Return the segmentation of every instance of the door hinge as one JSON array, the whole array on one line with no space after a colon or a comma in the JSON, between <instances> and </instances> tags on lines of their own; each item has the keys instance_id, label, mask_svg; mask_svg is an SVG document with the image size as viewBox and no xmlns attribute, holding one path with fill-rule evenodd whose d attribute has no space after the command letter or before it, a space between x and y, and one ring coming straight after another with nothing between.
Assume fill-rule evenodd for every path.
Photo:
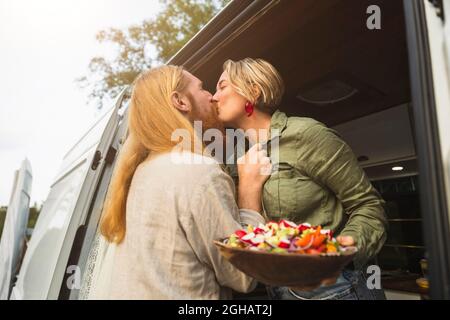
<instances>
[{"instance_id":1,"label":"door hinge","mask_svg":"<svg viewBox=\"0 0 450 320\"><path fill-rule=\"evenodd\" d=\"M111 146L108 150L105 157L105 163L110 164L112 164L113 163L117 153L117 149ZM103 159L102 154L99 150L97 150L92 161L91 168L92 170L96 170L98 167L102 159Z\"/></svg>"},{"instance_id":2,"label":"door hinge","mask_svg":"<svg viewBox=\"0 0 450 320\"><path fill-rule=\"evenodd\" d=\"M96 170L102 159L102 155L100 151L98 149L95 153L94 157L92 161L91 168L92 170Z\"/></svg>"},{"instance_id":3,"label":"door hinge","mask_svg":"<svg viewBox=\"0 0 450 320\"><path fill-rule=\"evenodd\" d=\"M116 149L113 147L111 145L107 152L105 159L105 161L107 164L111 164L113 163L117 153L117 149Z\"/></svg>"},{"instance_id":4,"label":"door hinge","mask_svg":"<svg viewBox=\"0 0 450 320\"><path fill-rule=\"evenodd\" d=\"M429 2L431 2L436 9L436 12L437 16L441 18L443 22L444 20L445 22L444 9L443 4L443 0L429 0Z\"/></svg>"}]
</instances>

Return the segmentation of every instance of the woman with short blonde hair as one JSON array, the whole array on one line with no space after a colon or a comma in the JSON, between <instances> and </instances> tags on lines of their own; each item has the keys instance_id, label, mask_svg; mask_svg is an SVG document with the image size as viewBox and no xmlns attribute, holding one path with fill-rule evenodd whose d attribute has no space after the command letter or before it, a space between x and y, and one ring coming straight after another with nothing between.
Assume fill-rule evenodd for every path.
<instances>
[{"instance_id":1,"label":"woman with short blonde hair","mask_svg":"<svg viewBox=\"0 0 450 320\"><path fill-rule=\"evenodd\" d=\"M229 82L237 92L263 111L273 114L279 106L284 93L284 83L279 73L271 64L264 60L260 59L253 59L248 58L238 61L227 60L224 64L224 70L228 75Z\"/></svg>"},{"instance_id":2,"label":"woman with short blonde hair","mask_svg":"<svg viewBox=\"0 0 450 320\"><path fill-rule=\"evenodd\" d=\"M218 103L218 117L229 127L243 129L252 144L258 142L266 144L275 170L265 184L263 190L263 202L266 215L272 220L286 219L298 223L308 223L330 229L336 234L341 245L358 246L358 254L354 261L355 270L345 270L335 285L321 287L310 292L297 291L286 288L270 288L272 297L289 299L316 298L325 299L333 297L356 299L371 299L381 292L380 297L384 296L381 291L373 290L369 293L361 272L368 261L377 254L385 242L387 223L384 211L384 201L369 181L349 146L342 140L336 132L314 119L299 117L289 117L280 110L284 87L282 79L275 67L265 60L247 58L239 61L228 60L223 64L223 71L217 83L217 90L213 98ZM270 150L276 138L278 148ZM358 290L353 286L358 278ZM361 292L368 293L362 297ZM326 284L332 279L326 279Z\"/></svg>"}]
</instances>

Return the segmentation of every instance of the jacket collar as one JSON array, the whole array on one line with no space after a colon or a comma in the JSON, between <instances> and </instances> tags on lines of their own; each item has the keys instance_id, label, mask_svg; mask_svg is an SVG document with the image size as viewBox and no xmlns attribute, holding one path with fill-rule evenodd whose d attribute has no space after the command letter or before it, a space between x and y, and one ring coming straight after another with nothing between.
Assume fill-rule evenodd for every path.
<instances>
[{"instance_id":1,"label":"jacket collar","mask_svg":"<svg viewBox=\"0 0 450 320\"><path fill-rule=\"evenodd\" d=\"M271 139L273 139L280 136L282 132L283 132L287 125L288 118L286 114L285 113L278 110L277 109L273 115L272 114L270 129L271 129ZM273 135L272 132L276 131Z\"/></svg>"}]
</instances>

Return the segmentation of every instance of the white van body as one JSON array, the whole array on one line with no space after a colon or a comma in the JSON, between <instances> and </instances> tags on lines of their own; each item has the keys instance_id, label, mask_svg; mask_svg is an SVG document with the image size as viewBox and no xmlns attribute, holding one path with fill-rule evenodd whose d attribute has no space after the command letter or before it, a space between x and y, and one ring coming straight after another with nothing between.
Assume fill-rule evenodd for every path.
<instances>
[{"instance_id":1,"label":"white van body","mask_svg":"<svg viewBox=\"0 0 450 320\"><path fill-rule=\"evenodd\" d=\"M436 105L437 117L439 128L440 147L444 172L447 179L445 179L447 192L447 200L450 204L450 135L448 131L450 127L450 24L448 20L450 19L450 6L448 2L444 3L444 16L448 18L445 24L442 20L436 13L436 9L430 1L425 1L425 6L432 67L434 89L434 93L436 100Z\"/></svg>"},{"instance_id":2,"label":"white van body","mask_svg":"<svg viewBox=\"0 0 450 320\"><path fill-rule=\"evenodd\" d=\"M32 178L32 171L30 162L26 159L22 163L20 169L16 171L11 196L9 203L4 226L0 242L0 300L5 300L9 298L12 283L16 274L16 270L20 265L20 260L26 249L25 245L26 241L27 228L29 213L29 205L31 196Z\"/></svg>"},{"instance_id":3,"label":"white van body","mask_svg":"<svg viewBox=\"0 0 450 320\"><path fill-rule=\"evenodd\" d=\"M64 157L63 162L41 211L28 247L17 282L14 287L10 299L57 299L59 294L59 288L65 273L66 264L78 226L83 224L96 187L100 172L105 160L101 159L98 169L93 170L92 166L96 152L102 152L104 156L110 147L112 137L115 133L122 117L119 113L120 102L100 118ZM123 93L118 96L117 101L122 102ZM57 281L57 289L51 285Z\"/></svg>"}]
</instances>

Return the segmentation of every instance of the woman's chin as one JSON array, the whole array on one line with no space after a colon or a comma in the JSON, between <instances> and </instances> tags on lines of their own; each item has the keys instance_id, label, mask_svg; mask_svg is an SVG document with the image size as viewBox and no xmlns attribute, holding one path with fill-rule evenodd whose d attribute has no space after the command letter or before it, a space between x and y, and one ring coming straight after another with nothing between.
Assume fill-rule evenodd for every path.
<instances>
[{"instance_id":1,"label":"woman's chin","mask_svg":"<svg viewBox=\"0 0 450 320\"><path fill-rule=\"evenodd\" d=\"M232 128L237 128L236 125L237 122L238 124L238 121L236 121L236 117L230 117L223 113L219 113L218 116L219 121L221 121L224 125L225 127Z\"/></svg>"},{"instance_id":2,"label":"woman's chin","mask_svg":"<svg viewBox=\"0 0 450 320\"><path fill-rule=\"evenodd\" d=\"M228 118L224 116L224 114L219 112L217 116L218 120L225 124L226 124L230 121L227 120L229 120Z\"/></svg>"},{"instance_id":3,"label":"woman's chin","mask_svg":"<svg viewBox=\"0 0 450 320\"><path fill-rule=\"evenodd\" d=\"M226 128L235 128L234 123L232 122L226 120L228 119L223 120L219 118L220 120Z\"/></svg>"}]
</instances>

